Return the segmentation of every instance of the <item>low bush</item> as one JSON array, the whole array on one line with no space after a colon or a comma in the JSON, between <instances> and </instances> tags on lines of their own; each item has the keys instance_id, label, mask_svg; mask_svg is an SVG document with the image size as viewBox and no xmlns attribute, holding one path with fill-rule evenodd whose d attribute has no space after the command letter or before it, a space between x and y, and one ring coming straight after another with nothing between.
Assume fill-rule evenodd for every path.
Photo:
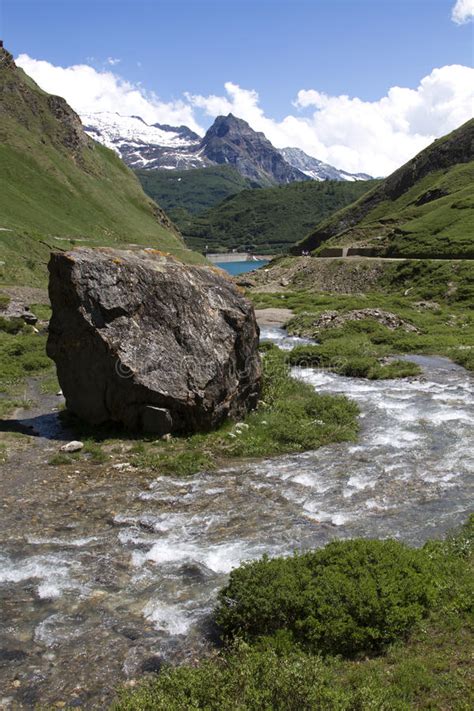
<instances>
[{"instance_id":1,"label":"low bush","mask_svg":"<svg viewBox=\"0 0 474 711\"><path fill-rule=\"evenodd\" d=\"M23 331L30 331L30 330L22 319L18 317L10 318L6 318L0 315L0 331L5 333L12 334L17 334Z\"/></svg>"},{"instance_id":2,"label":"low bush","mask_svg":"<svg viewBox=\"0 0 474 711\"><path fill-rule=\"evenodd\" d=\"M325 668L321 661L296 650L283 657L273 650L260 650L239 642L233 649L232 653L224 657L205 661L197 667L179 667L162 671L157 679L144 684L136 691L124 691L112 709L116 711L194 711L200 709L208 711L311 711L316 709L323 711L341 711L349 708L349 694L334 682L334 676L331 670Z\"/></svg>"},{"instance_id":3,"label":"low bush","mask_svg":"<svg viewBox=\"0 0 474 711\"><path fill-rule=\"evenodd\" d=\"M471 670L472 664L472 600L474 516L462 529L445 540L429 541L421 551L414 551L416 560L424 557L424 564L430 565L436 589L435 601L427 620L417 626L407 642L401 641L390 646L385 654L355 660L316 655L302 651L293 641L292 634L282 629L252 645L241 641L228 646L199 664L163 669L156 678L146 680L133 690L124 690L113 707L114 711L178 711L202 709L208 711L360 711L410 711L420 709L452 709L470 711L474 704ZM395 575L391 564L386 568L379 590L388 592L393 587L390 597L400 597L401 579L408 563L405 553L407 549L402 546L400 575ZM372 553L366 562L372 581L375 562L381 558L368 540ZM358 602L350 612L350 616L361 614L365 588L361 587ZM412 567L410 564L406 592L412 589ZM339 606L344 587L334 595L335 604ZM330 590L337 580L337 569L326 589ZM341 557L341 566L347 569L347 554ZM289 593L295 588L286 586ZM267 586L272 579L268 574ZM415 603L416 593L410 601Z\"/></svg>"},{"instance_id":4,"label":"low bush","mask_svg":"<svg viewBox=\"0 0 474 711\"><path fill-rule=\"evenodd\" d=\"M394 641L405 638L427 613L433 601L434 592L429 562L424 553L392 540L384 541L360 539L330 542L324 549L287 558L264 559L245 564L232 572L227 586L220 592L216 618L225 638L241 638L250 641L284 631L305 650L349 657L362 653L378 653Z\"/></svg>"}]
</instances>

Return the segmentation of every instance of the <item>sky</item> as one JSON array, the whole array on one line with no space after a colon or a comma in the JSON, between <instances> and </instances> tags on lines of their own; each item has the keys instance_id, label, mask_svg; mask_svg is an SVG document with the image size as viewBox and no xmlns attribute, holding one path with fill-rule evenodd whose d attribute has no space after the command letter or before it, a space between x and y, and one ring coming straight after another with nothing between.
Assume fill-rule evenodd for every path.
<instances>
[{"instance_id":1,"label":"sky","mask_svg":"<svg viewBox=\"0 0 474 711\"><path fill-rule=\"evenodd\" d=\"M218 114L231 112L248 121L255 130L263 131L276 147L293 146L345 170L386 175L434 140L469 119L474 113L473 25L474 0L0 0L0 37L22 67L46 90L63 96L77 112L112 111L127 115L139 115L149 123L185 124L202 134Z\"/></svg>"}]
</instances>

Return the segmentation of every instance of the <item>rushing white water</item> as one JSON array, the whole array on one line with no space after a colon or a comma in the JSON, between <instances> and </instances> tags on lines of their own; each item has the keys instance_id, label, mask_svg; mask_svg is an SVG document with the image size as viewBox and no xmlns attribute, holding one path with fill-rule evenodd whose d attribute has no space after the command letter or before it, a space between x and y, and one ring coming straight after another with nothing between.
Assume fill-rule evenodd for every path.
<instances>
[{"instance_id":1,"label":"rushing white water","mask_svg":"<svg viewBox=\"0 0 474 711\"><path fill-rule=\"evenodd\" d=\"M89 690L84 702L88 708L101 707L100 690L117 684L117 674L135 675L144 659L156 653L175 659L194 652L203 641L218 589L223 585L230 570L244 560L255 559L265 553L276 556L323 545L332 538L360 536L395 537L416 545L462 522L473 504L474 464L474 380L468 372L443 358L413 357L423 367L423 376L407 380L371 381L343 377L310 369L294 369L293 375L314 385L319 392L343 393L359 402L361 427L358 443L329 445L314 452L255 462L185 479L161 476L139 478L126 470L104 477L89 468L86 478L80 469L37 492L29 490L15 503L26 511L41 508L42 516L36 523L30 514L28 530L12 529L18 517L14 515L0 561L0 592L6 594L8 621L4 638L6 649L27 649L40 682L31 682L42 698L50 698L77 683L78 673ZM262 334L287 348L298 342L276 328Z\"/></svg>"}]
</instances>

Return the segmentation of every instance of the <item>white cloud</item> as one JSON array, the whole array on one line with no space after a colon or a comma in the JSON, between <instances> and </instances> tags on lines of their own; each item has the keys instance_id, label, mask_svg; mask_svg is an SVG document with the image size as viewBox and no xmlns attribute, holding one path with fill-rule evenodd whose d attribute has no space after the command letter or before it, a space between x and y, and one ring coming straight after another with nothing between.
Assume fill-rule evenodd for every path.
<instances>
[{"instance_id":1,"label":"white cloud","mask_svg":"<svg viewBox=\"0 0 474 711\"><path fill-rule=\"evenodd\" d=\"M126 81L111 71L99 71L85 64L63 68L31 58L23 53L16 61L46 91L64 96L73 108L80 113L111 111L126 115L138 115L149 123L185 124L199 133L203 132L196 117L197 112L203 112L211 119L230 112L247 121L255 130L263 132L276 147L295 146L328 163L352 172L365 172L376 176L387 175L438 137L454 129L470 118L474 112L474 69L459 65L450 65L435 69L420 81L416 88L393 87L381 98L372 102L345 95L329 96L313 88L302 89L298 92L291 112L280 121L265 114L256 91L244 88L233 82L225 83L225 94L204 96L185 93L183 99L166 103L140 86Z\"/></svg>"},{"instance_id":2,"label":"white cloud","mask_svg":"<svg viewBox=\"0 0 474 711\"><path fill-rule=\"evenodd\" d=\"M233 83L225 83L226 96L187 96L188 100L211 116L231 112L247 121L256 130L262 131L276 147L296 146L326 162L353 172L367 172L373 175L387 175L438 137L452 130L473 116L474 104L474 69L459 65L449 65L434 70L422 79L417 89L392 87L385 96L375 101L365 101L345 95L329 96L314 89L300 90L294 104L299 113L287 116L280 121L267 117L260 106L257 92L244 89Z\"/></svg>"},{"instance_id":3,"label":"white cloud","mask_svg":"<svg viewBox=\"0 0 474 711\"><path fill-rule=\"evenodd\" d=\"M45 61L33 59L26 54L22 54L15 60L45 91L62 96L79 113L107 111L117 112L126 115L139 115L148 123L158 122L173 125L184 124L202 134L202 129L195 119L193 108L185 101L162 102L153 92L145 92L142 88L127 81L110 71L99 71L86 64L81 64L63 68Z\"/></svg>"},{"instance_id":4,"label":"white cloud","mask_svg":"<svg viewBox=\"0 0 474 711\"><path fill-rule=\"evenodd\" d=\"M110 66L114 66L120 63L121 61L122 60L118 58L108 57L106 61Z\"/></svg>"},{"instance_id":5,"label":"white cloud","mask_svg":"<svg viewBox=\"0 0 474 711\"><path fill-rule=\"evenodd\" d=\"M474 15L474 0L457 0L452 10L451 19L457 24L464 24L468 22Z\"/></svg>"}]
</instances>

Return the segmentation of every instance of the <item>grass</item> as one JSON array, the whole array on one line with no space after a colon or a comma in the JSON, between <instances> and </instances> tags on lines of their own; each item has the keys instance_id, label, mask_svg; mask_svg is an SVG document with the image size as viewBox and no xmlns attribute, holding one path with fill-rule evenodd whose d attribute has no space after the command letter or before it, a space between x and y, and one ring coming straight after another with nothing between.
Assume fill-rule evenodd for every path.
<instances>
[{"instance_id":1,"label":"grass","mask_svg":"<svg viewBox=\"0 0 474 711\"><path fill-rule=\"evenodd\" d=\"M216 431L160 440L144 436L133 442L133 437L126 455L132 465L139 469L149 470L166 475L189 476L199 471L212 470L238 458L257 458L310 450L330 443L354 440L358 434L357 405L343 396L318 395L312 386L290 378L290 367L284 354L276 348L266 349L263 359L264 380L262 399L257 410L251 413L240 424L229 421ZM126 434L85 426L65 413L69 427L73 425L77 437L82 439L85 435L89 440L104 444L106 454ZM87 453L88 446L83 451Z\"/></svg>"},{"instance_id":2,"label":"grass","mask_svg":"<svg viewBox=\"0 0 474 711\"><path fill-rule=\"evenodd\" d=\"M178 223L188 246L203 252L207 244L209 251L229 251L234 250L273 254L284 252L320 221L336 210L347 205L368 191L375 181L342 182L338 181L308 181L275 187L240 191L200 214L179 219Z\"/></svg>"},{"instance_id":3,"label":"grass","mask_svg":"<svg viewBox=\"0 0 474 711\"><path fill-rule=\"evenodd\" d=\"M31 404L25 395L25 383L29 377L43 376L42 387L48 392L55 392L59 387L55 376L53 363L47 356L45 350L46 337L44 333L36 333L32 327L27 325L20 319L5 319L0 316L0 417L6 417L14 408L27 407Z\"/></svg>"},{"instance_id":4,"label":"grass","mask_svg":"<svg viewBox=\"0 0 474 711\"><path fill-rule=\"evenodd\" d=\"M384 255L417 258L474 258L474 199L472 188L474 177L474 157L472 150L474 119L449 134L436 141L372 190L345 209L340 210L318 225L295 249L317 250L326 246L345 245L373 246Z\"/></svg>"},{"instance_id":5,"label":"grass","mask_svg":"<svg viewBox=\"0 0 474 711\"><path fill-rule=\"evenodd\" d=\"M284 306L293 310L296 316L286 325L291 333L314 338L322 345L318 348L296 349L290 356L294 363L299 359L315 365L334 368L343 374L377 378L416 374L413 365L396 363L385 364L380 361L397 354L421 354L442 355L469 369L474 371L474 314L467 304L471 288L467 282L460 284L458 295L453 294L452 298L463 296L463 301L443 302L419 302L421 292L427 295L432 291L415 285L409 295L373 292L357 295L317 293L305 290L276 294L254 293L251 297L258 308ZM418 332L407 332L400 328L392 330L372 320L347 322L343 327L321 330L315 327L316 317L325 311L332 310L343 312L365 308L380 308L394 313L417 328Z\"/></svg>"},{"instance_id":6,"label":"grass","mask_svg":"<svg viewBox=\"0 0 474 711\"><path fill-rule=\"evenodd\" d=\"M58 466L69 465L73 463L79 459L78 453L66 453L58 452L49 459L48 465L54 466Z\"/></svg>"},{"instance_id":7,"label":"grass","mask_svg":"<svg viewBox=\"0 0 474 711\"><path fill-rule=\"evenodd\" d=\"M0 392L6 392L9 385L21 383L26 376L34 375L52 369L52 362L45 354L45 339L36 333L22 332L18 334L11 334L0 331Z\"/></svg>"},{"instance_id":8,"label":"grass","mask_svg":"<svg viewBox=\"0 0 474 711\"><path fill-rule=\"evenodd\" d=\"M380 359L388 353L388 349L381 349L374 346L370 339L358 333L354 337L349 329L335 329L334 333L325 333L326 340L319 345L314 346L308 345L299 346L289 353L289 359L292 365L300 367L307 367L320 368L331 371L343 376L362 378L373 380L400 378L419 375L421 371L420 367L411 361L395 360L381 364ZM357 322L363 328L365 322Z\"/></svg>"},{"instance_id":9,"label":"grass","mask_svg":"<svg viewBox=\"0 0 474 711\"><path fill-rule=\"evenodd\" d=\"M181 711L185 709L216 711L236 709L240 711L313 711L410 711L414 709L468 711L474 704L472 665L473 628L472 621L472 600L474 516L461 531L443 541L429 541L420 552L432 572L436 594L428 617L416 626L408 640L395 643L382 654L353 659L305 653L290 643L278 644L262 641L250 644L239 641L193 666L187 665L163 669L157 677L149 678L133 690L122 690L112 709L116 711Z\"/></svg>"}]
</instances>

